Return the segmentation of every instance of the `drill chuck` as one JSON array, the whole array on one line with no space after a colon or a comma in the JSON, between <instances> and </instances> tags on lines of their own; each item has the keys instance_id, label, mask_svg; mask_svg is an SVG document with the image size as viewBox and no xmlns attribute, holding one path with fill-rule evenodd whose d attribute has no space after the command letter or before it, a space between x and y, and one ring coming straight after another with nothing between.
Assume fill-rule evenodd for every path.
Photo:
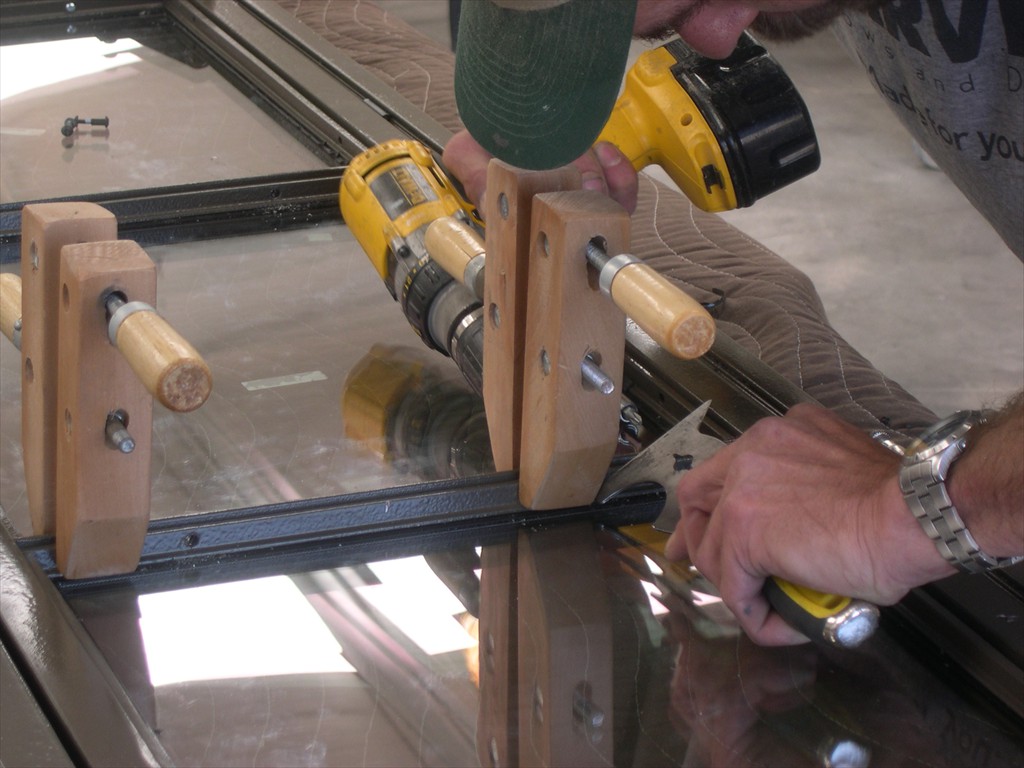
<instances>
[{"instance_id":1,"label":"drill chuck","mask_svg":"<svg viewBox=\"0 0 1024 768\"><path fill-rule=\"evenodd\" d=\"M451 343L449 353L474 391L482 395L483 389L484 311L482 305L476 305L474 309L466 313L457 324L450 336Z\"/></svg>"}]
</instances>

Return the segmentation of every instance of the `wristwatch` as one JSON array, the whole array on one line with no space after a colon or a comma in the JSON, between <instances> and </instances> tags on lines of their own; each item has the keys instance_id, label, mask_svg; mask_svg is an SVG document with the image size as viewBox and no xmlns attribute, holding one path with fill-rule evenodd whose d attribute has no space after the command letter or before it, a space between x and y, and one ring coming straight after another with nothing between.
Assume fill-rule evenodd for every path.
<instances>
[{"instance_id":1,"label":"wristwatch","mask_svg":"<svg viewBox=\"0 0 1024 768\"><path fill-rule=\"evenodd\" d=\"M971 429L986 420L980 411L958 411L929 428L906 452L899 474L899 483L909 508L925 532L933 541L944 558L959 569L972 574L1011 565L1024 559L1024 557L994 557L983 552L965 525L949 496L945 481L952 465L963 453L966 447L966 436Z\"/></svg>"}]
</instances>

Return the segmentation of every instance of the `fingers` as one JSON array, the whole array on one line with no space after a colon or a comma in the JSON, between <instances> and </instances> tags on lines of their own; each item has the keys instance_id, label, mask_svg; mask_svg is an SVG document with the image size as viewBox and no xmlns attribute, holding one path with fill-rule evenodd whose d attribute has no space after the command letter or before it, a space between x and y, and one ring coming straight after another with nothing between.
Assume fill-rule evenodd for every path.
<instances>
[{"instance_id":1,"label":"fingers","mask_svg":"<svg viewBox=\"0 0 1024 768\"><path fill-rule=\"evenodd\" d=\"M723 541L720 518L708 518L703 515L693 515L689 521L680 523L689 544L691 563L709 580L718 587L719 595L745 632L756 644L768 646L795 645L810 642L808 638L792 627L772 608L765 595L764 587L767 574L748 564L749 558L730 550L729 543Z\"/></svg>"},{"instance_id":2,"label":"fingers","mask_svg":"<svg viewBox=\"0 0 1024 768\"><path fill-rule=\"evenodd\" d=\"M686 538L692 564L708 579L718 587L720 597L736 618L744 632L759 645L790 645L804 643L809 640L788 625L771 607L763 590L767 573L753 563L743 546L742 538L727 535L735 532L726 529L741 519L737 516L725 514L708 515L695 511L681 520L680 525Z\"/></svg>"},{"instance_id":3,"label":"fingers","mask_svg":"<svg viewBox=\"0 0 1024 768\"><path fill-rule=\"evenodd\" d=\"M600 192L609 196L630 213L635 211L638 195L638 174L626 158L612 143L600 142L574 163L581 174L583 188ZM443 152L443 163L448 172L461 182L467 199L482 211L486 186L488 161L493 157L464 130L457 133L450 139Z\"/></svg>"},{"instance_id":4,"label":"fingers","mask_svg":"<svg viewBox=\"0 0 1024 768\"><path fill-rule=\"evenodd\" d=\"M734 615L744 631L756 644L767 646L799 645L809 642L808 638L788 624L783 617L773 610L764 593L765 574L747 572L737 558L723 557L718 565L723 570L712 575L705 573L699 562L694 563L701 572L719 586L722 599Z\"/></svg>"},{"instance_id":5,"label":"fingers","mask_svg":"<svg viewBox=\"0 0 1024 768\"><path fill-rule=\"evenodd\" d=\"M763 592L765 578L769 575L761 556L750 550L748 536L764 536L755 532L758 515L751 517L759 497L749 492L750 474L757 476L759 463L749 456L750 438L779 429L777 421L767 421L749 435L727 446L683 476L678 484L677 495L680 505L680 521L666 544L665 555L672 560L687 558L709 580L717 586L720 596L750 638L761 645L790 645L806 643L808 639L788 625L783 618L773 611ZM812 421L818 417L815 413L797 411L797 418ZM775 442L777 436L769 435L770 442Z\"/></svg>"},{"instance_id":6,"label":"fingers","mask_svg":"<svg viewBox=\"0 0 1024 768\"><path fill-rule=\"evenodd\" d=\"M667 558L672 561L678 561L686 558L688 553L685 534L681 529L682 521L681 519L667 540L664 549L664 553Z\"/></svg>"},{"instance_id":7,"label":"fingers","mask_svg":"<svg viewBox=\"0 0 1024 768\"><path fill-rule=\"evenodd\" d=\"M492 156L475 141L467 131L463 130L455 134L445 146L442 158L445 167L449 173L459 180L462 185L467 199L479 209L483 211L483 199L486 186L488 163Z\"/></svg>"},{"instance_id":8,"label":"fingers","mask_svg":"<svg viewBox=\"0 0 1024 768\"><path fill-rule=\"evenodd\" d=\"M638 197L638 177L637 172L618 148L609 142L600 142L573 164L581 171L583 188L606 194L621 205L631 214L635 211Z\"/></svg>"},{"instance_id":9,"label":"fingers","mask_svg":"<svg viewBox=\"0 0 1024 768\"><path fill-rule=\"evenodd\" d=\"M680 507L680 521L665 545L665 555L672 560L682 559L693 553L703 540L712 514L717 509L725 479L729 469L733 449L731 445L725 447L693 469L683 474L677 484L676 494Z\"/></svg>"},{"instance_id":10,"label":"fingers","mask_svg":"<svg viewBox=\"0 0 1024 768\"><path fill-rule=\"evenodd\" d=\"M758 645L767 646L790 646L810 643L811 639L806 637L791 626L777 612L771 611L766 614L764 623L760 627L753 629L744 628L747 633Z\"/></svg>"}]
</instances>

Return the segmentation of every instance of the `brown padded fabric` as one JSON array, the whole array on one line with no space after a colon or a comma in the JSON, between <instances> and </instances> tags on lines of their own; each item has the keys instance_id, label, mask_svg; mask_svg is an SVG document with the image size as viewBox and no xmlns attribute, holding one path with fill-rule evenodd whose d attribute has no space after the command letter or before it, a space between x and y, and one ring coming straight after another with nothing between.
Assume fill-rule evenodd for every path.
<instances>
[{"instance_id":1,"label":"brown padded fabric","mask_svg":"<svg viewBox=\"0 0 1024 768\"><path fill-rule=\"evenodd\" d=\"M682 194L642 175L640 201L633 218L632 245L634 253L662 273L674 279L700 301L714 299L713 289L724 291L727 298L717 322L720 333L726 333L819 402L864 430L882 427L913 434L934 421L935 416L897 384L880 373L830 326L819 298L809 279L793 266L718 217L695 208ZM450 50L365 0L277 0L289 12L450 130L460 129L453 92L453 57Z\"/></svg>"},{"instance_id":2,"label":"brown padded fabric","mask_svg":"<svg viewBox=\"0 0 1024 768\"><path fill-rule=\"evenodd\" d=\"M368 0L278 0L279 5L336 47L400 93L405 98L453 132L463 128L457 113L454 91L454 57L450 50L429 37L417 31L396 16L385 12Z\"/></svg>"},{"instance_id":3,"label":"brown padded fabric","mask_svg":"<svg viewBox=\"0 0 1024 768\"><path fill-rule=\"evenodd\" d=\"M852 423L867 429L886 427L913 434L935 421L935 415L856 352L829 324L823 306L810 280L792 265L717 216L695 208L684 196L641 174L640 202L633 217L632 250L659 272L676 280L699 301L714 300L713 289L723 290L727 298L717 322L718 332L727 334L819 402Z\"/></svg>"}]
</instances>

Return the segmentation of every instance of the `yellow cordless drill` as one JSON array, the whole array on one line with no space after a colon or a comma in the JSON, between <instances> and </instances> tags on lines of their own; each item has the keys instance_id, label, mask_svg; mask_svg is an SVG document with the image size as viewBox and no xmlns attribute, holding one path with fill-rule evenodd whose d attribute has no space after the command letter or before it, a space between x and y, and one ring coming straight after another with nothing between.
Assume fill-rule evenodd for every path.
<instances>
[{"instance_id":1,"label":"yellow cordless drill","mask_svg":"<svg viewBox=\"0 0 1024 768\"><path fill-rule=\"evenodd\" d=\"M617 144L638 170L650 164L660 164L695 205L707 211L722 211L751 205L759 198L816 170L821 159L807 108L777 61L747 34L728 59L712 60L697 55L678 39L643 54L628 73L623 91L600 138ZM425 232L433 221L454 216L464 224L474 224L472 206L463 199L428 149L414 140L394 140L373 147L352 160L343 177L339 196L342 215L395 299L399 301L411 325L427 345L452 356L472 386L480 390L482 363L482 313L479 296L440 268L425 243Z\"/></svg>"}]
</instances>

